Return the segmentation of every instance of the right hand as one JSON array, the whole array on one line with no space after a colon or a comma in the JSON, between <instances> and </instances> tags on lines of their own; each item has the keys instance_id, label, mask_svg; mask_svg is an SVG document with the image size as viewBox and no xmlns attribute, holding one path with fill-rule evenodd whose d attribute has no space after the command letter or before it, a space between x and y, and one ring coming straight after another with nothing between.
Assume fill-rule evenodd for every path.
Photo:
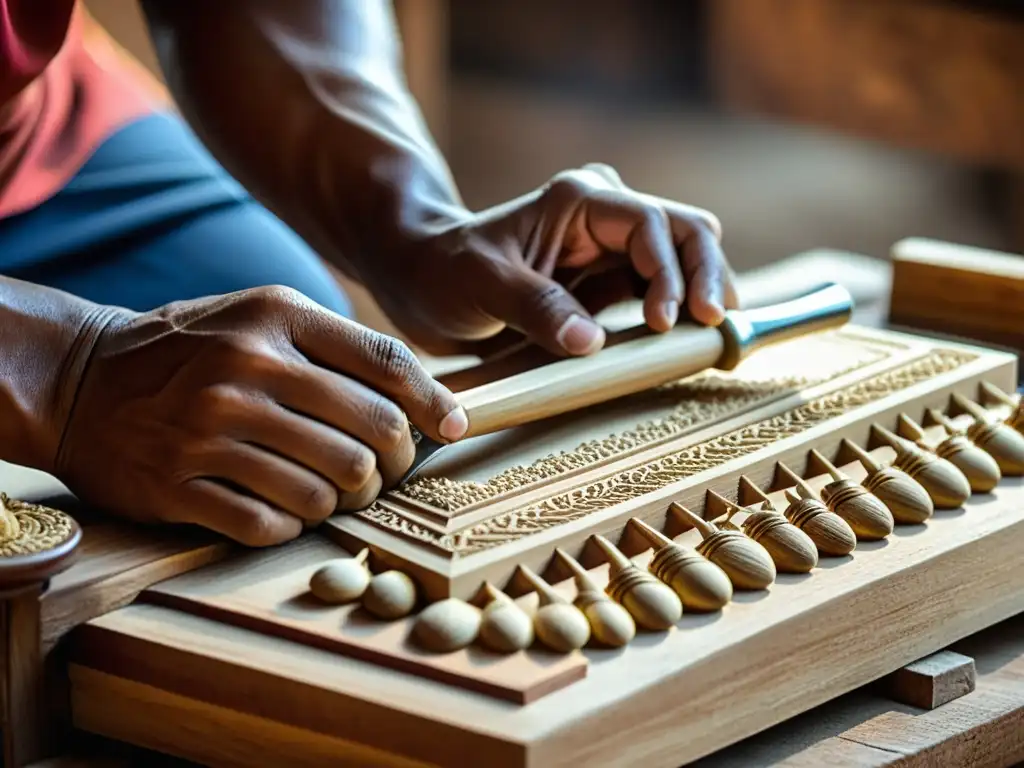
<instances>
[{"instance_id":1,"label":"right hand","mask_svg":"<svg viewBox=\"0 0 1024 768\"><path fill-rule=\"evenodd\" d=\"M403 343L337 316L290 289L259 288L220 297L177 303L146 314L123 313L107 326L93 346L56 455L55 473L81 500L130 519L199 524L247 545L262 546L285 542L339 510L360 510L401 479L413 461L414 447L409 422L434 440L449 442L463 436L468 422L452 393L433 379Z\"/></svg>"}]
</instances>

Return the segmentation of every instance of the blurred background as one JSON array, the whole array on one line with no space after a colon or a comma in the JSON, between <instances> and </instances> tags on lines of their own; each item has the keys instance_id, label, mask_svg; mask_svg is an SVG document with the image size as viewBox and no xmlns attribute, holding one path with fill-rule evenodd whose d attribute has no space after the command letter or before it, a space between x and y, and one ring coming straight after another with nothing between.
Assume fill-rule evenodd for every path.
<instances>
[{"instance_id":1,"label":"blurred background","mask_svg":"<svg viewBox=\"0 0 1024 768\"><path fill-rule=\"evenodd\" d=\"M597 160L613 165L630 186L711 209L723 220L727 254L738 271L756 270L810 250L831 252L829 266L884 292L889 247L901 238L915 235L1024 254L1024 5L1014 1L885 0L395 0L410 84L471 208L484 207L532 189L563 168ZM95 18L145 65L155 65L134 0L86 0ZM386 328L370 300L355 291L362 319Z\"/></svg>"}]
</instances>

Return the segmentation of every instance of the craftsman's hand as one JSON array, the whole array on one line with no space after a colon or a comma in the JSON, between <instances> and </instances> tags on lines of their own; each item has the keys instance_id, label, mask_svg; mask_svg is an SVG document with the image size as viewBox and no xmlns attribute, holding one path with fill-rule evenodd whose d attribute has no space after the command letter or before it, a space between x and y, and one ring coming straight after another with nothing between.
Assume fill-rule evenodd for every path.
<instances>
[{"instance_id":1,"label":"craftsman's hand","mask_svg":"<svg viewBox=\"0 0 1024 768\"><path fill-rule=\"evenodd\" d=\"M395 484L411 465L414 449L409 422L437 441L461 438L468 422L451 393L431 378L401 342L336 316L287 288L268 288L170 305L148 314L117 314L93 346L57 454L55 472L82 500L127 517L199 524L249 545L269 545L295 538L306 524L320 522L338 509L364 509L382 490Z\"/></svg>"},{"instance_id":2,"label":"craftsman's hand","mask_svg":"<svg viewBox=\"0 0 1024 768\"><path fill-rule=\"evenodd\" d=\"M591 318L597 311L628 298L643 298L645 322L656 331L667 331L676 323L682 307L696 322L716 326L737 302L732 276L720 246L720 223L707 211L636 192L626 187L610 167L593 165L560 174L537 192L474 216L427 239L426 252L413 259L405 276L392 275L399 289L390 292L387 310L413 342L437 353L496 351L504 341L522 334L556 354L582 355L596 352L604 342L604 332Z\"/></svg>"}]
</instances>

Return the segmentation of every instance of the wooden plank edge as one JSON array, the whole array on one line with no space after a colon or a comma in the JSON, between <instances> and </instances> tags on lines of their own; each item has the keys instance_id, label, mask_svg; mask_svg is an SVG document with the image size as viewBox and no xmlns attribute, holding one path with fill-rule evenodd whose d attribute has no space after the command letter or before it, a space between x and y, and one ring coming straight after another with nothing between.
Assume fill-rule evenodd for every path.
<instances>
[{"instance_id":1,"label":"wooden plank edge","mask_svg":"<svg viewBox=\"0 0 1024 768\"><path fill-rule=\"evenodd\" d=\"M543 682L530 688L512 688L491 683L483 676L461 675L432 665L417 663L412 659L391 655L385 651L349 642L341 632L335 640L256 616L229 610L201 601L162 591L148 591L140 598L144 602L187 613L289 641L391 669L410 675L481 694L522 706L527 705L585 678L589 668L589 660L582 654L577 654L578 663L561 672L545 678Z\"/></svg>"}]
</instances>

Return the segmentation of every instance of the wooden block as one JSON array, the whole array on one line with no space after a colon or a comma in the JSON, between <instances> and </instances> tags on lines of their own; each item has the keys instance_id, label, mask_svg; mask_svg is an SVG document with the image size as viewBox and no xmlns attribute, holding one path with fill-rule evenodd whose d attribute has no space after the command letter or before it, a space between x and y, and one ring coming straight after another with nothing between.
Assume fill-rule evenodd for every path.
<instances>
[{"instance_id":1,"label":"wooden block","mask_svg":"<svg viewBox=\"0 0 1024 768\"><path fill-rule=\"evenodd\" d=\"M974 659L952 651L944 650L906 666L891 675L887 683L889 695L896 700L923 709L931 710L973 691L976 686L976 672Z\"/></svg>"},{"instance_id":2,"label":"wooden block","mask_svg":"<svg viewBox=\"0 0 1024 768\"><path fill-rule=\"evenodd\" d=\"M896 244L892 248L893 275L889 314L891 324L908 328L935 332L1024 350L1024 257L1016 255L912 237Z\"/></svg>"},{"instance_id":3,"label":"wooden block","mask_svg":"<svg viewBox=\"0 0 1024 768\"><path fill-rule=\"evenodd\" d=\"M718 615L686 615L671 631L641 637L620 652L585 650L591 664L586 678L521 707L333 653L278 635L158 606L134 605L100 618L81 629L74 647L72 675L84 683L73 695L77 727L98 729L111 738L149 738L173 745L173 737L203 726L203 714L191 701L258 716L251 724L226 719L224 737L255 761L271 733L260 730L259 722L278 723L369 748L385 748L405 759L454 766L451 751L476 738L476 748L504 758L492 765L622 764L681 765L741 740L854 689L1024 610L1024 576L1016 557L1024 543L1024 484L1008 478L990 498L968 503L962 511L939 513L923 527L896 532L886 543L860 545L852 557L805 576L781 577L766 594L741 596ZM216 740L186 744L191 759L215 758L221 748ZM208 594L231 590L231 584L194 574L192 590L204 583ZM134 709L142 699L119 698L122 682L137 693L148 691L147 717ZM924 715L942 719L970 695ZM253 571L240 569L235 579L253 578Z\"/></svg>"},{"instance_id":4,"label":"wooden block","mask_svg":"<svg viewBox=\"0 0 1024 768\"><path fill-rule=\"evenodd\" d=\"M310 595L308 585L311 574L328 560L348 556L339 548L317 537L308 537L288 548L287 552L260 552L153 586L143 595L145 600L355 658L522 705L527 704L579 680L587 674L588 660L580 654L559 655L533 650L507 655L493 654L475 646L447 654L429 653L418 648L409 638L415 616L388 622L374 619L356 603L342 606L324 605Z\"/></svg>"}]
</instances>

